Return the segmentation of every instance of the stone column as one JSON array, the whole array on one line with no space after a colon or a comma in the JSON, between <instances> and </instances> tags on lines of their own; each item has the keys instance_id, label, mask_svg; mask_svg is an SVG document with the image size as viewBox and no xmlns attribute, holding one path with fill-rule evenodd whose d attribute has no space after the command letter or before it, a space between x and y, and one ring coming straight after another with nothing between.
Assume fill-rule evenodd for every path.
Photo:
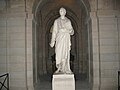
<instances>
[{"instance_id":1,"label":"stone column","mask_svg":"<svg viewBox=\"0 0 120 90\"><path fill-rule=\"evenodd\" d=\"M96 13L97 12L91 12L90 14L92 25L92 40L93 54L93 89L91 90L99 90L100 86L99 88L100 82L100 59L99 61L100 57L99 59L100 55L99 46L100 41L99 43L99 30L98 19Z\"/></svg>"},{"instance_id":2,"label":"stone column","mask_svg":"<svg viewBox=\"0 0 120 90\"><path fill-rule=\"evenodd\" d=\"M33 90L33 43L32 38L33 40L32 35L32 18L33 20L32 16L33 17L32 13L28 12L26 12L26 16L27 14L25 21L26 25L25 23L25 35L26 33L25 38L26 44L25 42L26 50L26 69L27 67L26 71L27 70L26 72L27 76L26 74L27 82L27 86L28 90Z\"/></svg>"}]
</instances>

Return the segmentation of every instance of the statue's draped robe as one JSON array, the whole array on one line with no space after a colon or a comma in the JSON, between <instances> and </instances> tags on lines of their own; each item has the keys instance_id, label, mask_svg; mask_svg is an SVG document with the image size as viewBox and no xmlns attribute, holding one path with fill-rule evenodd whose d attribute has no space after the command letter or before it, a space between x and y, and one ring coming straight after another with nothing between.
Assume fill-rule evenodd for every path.
<instances>
[{"instance_id":1,"label":"statue's draped robe","mask_svg":"<svg viewBox=\"0 0 120 90\"><path fill-rule=\"evenodd\" d=\"M71 44L70 35L73 35L74 33L73 26L72 28L71 22L66 16L65 19L63 19L59 18L55 20L53 27L52 37L51 42L55 42L55 46L56 60L56 66L58 69L59 67L61 71L64 72L68 72L72 71L70 69L70 56Z\"/></svg>"}]
</instances>

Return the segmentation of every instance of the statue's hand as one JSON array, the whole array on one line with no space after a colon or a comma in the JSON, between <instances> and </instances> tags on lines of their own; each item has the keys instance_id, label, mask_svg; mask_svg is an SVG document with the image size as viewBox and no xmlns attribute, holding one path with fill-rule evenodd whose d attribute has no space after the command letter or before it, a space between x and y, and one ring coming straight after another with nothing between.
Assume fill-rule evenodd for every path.
<instances>
[{"instance_id":1,"label":"statue's hand","mask_svg":"<svg viewBox=\"0 0 120 90\"><path fill-rule=\"evenodd\" d=\"M64 28L62 28L61 31L64 32L67 30Z\"/></svg>"},{"instance_id":2,"label":"statue's hand","mask_svg":"<svg viewBox=\"0 0 120 90\"><path fill-rule=\"evenodd\" d=\"M51 42L50 45L52 47L54 47L54 42Z\"/></svg>"},{"instance_id":3,"label":"statue's hand","mask_svg":"<svg viewBox=\"0 0 120 90\"><path fill-rule=\"evenodd\" d=\"M64 28L60 30L63 32L66 32L70 33L69 29Z\"/></svg>"},{"instance_id":4,"label":"statue's hand","mask_svg":"<svg viewBox=\"0 0 120 90\"><path fill-rule=\"evenodd\" d=\"M69 31L70 35L73 35L74 33L74 32L71 28Z\"/></svg>"}]
</instances>

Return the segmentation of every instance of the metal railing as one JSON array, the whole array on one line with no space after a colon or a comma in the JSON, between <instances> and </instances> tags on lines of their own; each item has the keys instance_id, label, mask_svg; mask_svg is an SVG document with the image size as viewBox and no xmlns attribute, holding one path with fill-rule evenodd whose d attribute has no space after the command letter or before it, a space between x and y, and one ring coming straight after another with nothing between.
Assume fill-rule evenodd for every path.
<instances>
[{"instance_id":1,"label":"metal railing","mask_svg":"<svg viewBox=\"0 0 120 90\"><path fill-rule=\"evenodd\" d=\"M1 74L0 78L4 78L4 80L2 81L0 81L1 86L0 89L1 90L3 89L3 87L7 90L9 90L9 74L7 73L2 75ZM5 85L6 84L8 85Z\"/></svg>"}]
</instances>

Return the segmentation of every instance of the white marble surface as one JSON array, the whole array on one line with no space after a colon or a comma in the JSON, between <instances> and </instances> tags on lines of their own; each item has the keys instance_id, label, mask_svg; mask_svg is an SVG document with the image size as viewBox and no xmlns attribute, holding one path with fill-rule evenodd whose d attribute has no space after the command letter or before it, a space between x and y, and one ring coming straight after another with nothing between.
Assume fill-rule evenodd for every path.
<instances>
[{"instance_id":1,"label":"white marble surface","mask_svg":"<svg viewBox=\"0 0 120 90\"><path fill-rule=\"evenodd\" d=\"M53 75L52 84L52 90L75 90L75 83L74 74L55 74Z\"/></svg>"}]
</instances>

